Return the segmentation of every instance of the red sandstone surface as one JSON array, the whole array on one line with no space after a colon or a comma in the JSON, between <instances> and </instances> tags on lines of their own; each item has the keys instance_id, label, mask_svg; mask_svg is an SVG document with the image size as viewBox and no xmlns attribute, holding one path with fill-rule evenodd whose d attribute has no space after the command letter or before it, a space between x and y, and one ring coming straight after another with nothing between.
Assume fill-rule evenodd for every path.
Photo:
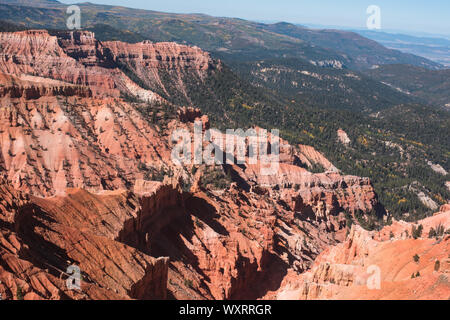
<instances>
[{"instance_id":1,"label":"red sandstone surface","mask_svg":"<svg viewBox=\"0 0 450 320\"><path fill-rule=\"evenodd\" d=\"M415 239L405 234L406 229L411 235L412 223L396 222L378 232L369 232L355 225L344 242L335 246L330 247L320 254L309 271L299 276L290 276L286 277L280 289L267 297L282 299L359 299L367 300L430 299L441 299L446 300L450 298L450 237L448 232L450 224L450 212L447 207L436 215L418 222L417 225L423 225L425 230L420 238ZM448 233L436 237L429 237L428 231L431 227L437 228L441 224ZM373 277L379 272L379 287L373 285ZM384 235L392 233L389 239Z\"/></svg>"},{"instance_id":2,"label":"red sandstone surface","mask_svg":"<svg viewBox=\"0 0 450 320\"><path fill-rule=\"evenodd\" d=\"M258 299L266 298L313 299L367 298L382 299L448 298L448 234L436 239L428 239L429 231L439 225L449 228L449 207L443 207L443 212L420 222L424 229L421 239L410 239L411 224L396 221L379 232L368 232L355 225L349 230L348 218L371 213L385 214L369 179L344 175L320 153L310 146L292 146L281 140L280 167L274 175L262 175L259 164L228 165L225 169L237 181L222 188L214 188L202 182L209 169L205 166L174 166L170 157L173 144L169 136L176 129L193 130L193 121L201 121L203 130L210 128L208 117L193 107L177 108L177 118L169 120L165 127L151 122L139 109L139 104L123 100L122 95L131 95L145 103L165 101L161 96L134 83L119 66L130 66L143 82L167 94L164 73L183 91L183 77L177 75L180 70L200 79L208 69L220 72L221 64L199 49L172 43L143 43L99 42L91 32L67 32L52 36L46 30L11 33L0 33L0 262L0 293L4 299ZM374 293L357 284L363 281L365 267L374 264L382 268L382 289ZM71 265L78 265L83 273L81 291L67 289L67 268ZM307 170L318 165L326 172L314 174ZM414 254L421 256L419 264L412 261ZM438 271L433 270L438 259L441 265ZM422 275L411 280L412 272Z\"/></svg>"}]
</instances>

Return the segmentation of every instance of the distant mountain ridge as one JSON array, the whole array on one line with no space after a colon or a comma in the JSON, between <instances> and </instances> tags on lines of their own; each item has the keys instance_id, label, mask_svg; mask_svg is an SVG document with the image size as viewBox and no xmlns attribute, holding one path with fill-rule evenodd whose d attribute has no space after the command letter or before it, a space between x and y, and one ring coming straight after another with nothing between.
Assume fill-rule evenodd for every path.
<instances>
[{"instance_id":1,"label":"distant mountain ridge","mask_svg":"<svg viewBox=\"0 0 450 320\"><path fill-rule=\"evenodd\" d=\"M450 40L442 37L420 37L402 34L377 31L363 30L355 30L355 32L365 37L373 40L389 48L399 50L424 57L431 60L439 63L447 67L450 67Z\"/></svg>"},{"instance_id":2,"label":"distant mountain ridge","mask_svg":"<svg viewBox=\"0 0 450 320\"><path fill-rule=\"evenodd\" d=\"M34 6L38 7L55 6L64 6L66 5L60 2L61 1L53 0L1 0L0 3L7 4L15 5Z\"/></svg>"},{"instance_id":3,"label":"distant mountain ridge","mask_svg":"<svg viewBox=\"0 0 450 320\"><path fill-rule=\"evenodd\" d=\"M334 30L313 30L286 23L270 25L232 18L220 18L199 14L175 14L113 6L79 3L83 15L82 28L89 28L96 24L105 24L120 30L127 30L156 41L174 41L198 46L207 51L221 53L224 59L270 59L282 57L301 58L313 62L336 61L344 67L358 70L371 68L375 64L409 64L432 69L440 69L441 65L424 58L388 49L373 41L360 36L354 33ZM63 5L56 1L32 0L20 1L0 0L0 19L33 28L65 29L66 13ZM20 10L14 6L21 6Z\"/></svg>"},{"instance_id":4,"label":"distant mountain ridge","mask_svg":"<svg viewBox=\"0 0 450 320\"><path fill-rule=\"evenodd\" d=\"M355 69L365 69L369 63L370 65L385 64L392 64L396 61L404 61L403 63L434 69L438 68L437 64L433 65L424 59L420 57L387 48L377 42L364 37L354 32L329 29L321 29L323 30L305 28L297 25L286 23L278 23L265 26L268 30L278 33L291 36L337 52L354 59L353 64Z\"/></svg>"}]
</instances>

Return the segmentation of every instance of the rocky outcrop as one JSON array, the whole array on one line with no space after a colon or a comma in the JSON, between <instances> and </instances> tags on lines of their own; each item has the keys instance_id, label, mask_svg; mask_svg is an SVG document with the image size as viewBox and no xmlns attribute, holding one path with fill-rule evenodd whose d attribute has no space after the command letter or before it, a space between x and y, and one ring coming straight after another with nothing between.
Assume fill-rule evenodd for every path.
<instances>
[{"instance_id":1,"label":"rocky outcrop","mask_svg":"<svg viewBox=\"0 0 450 320\"><path fill-rule=\"evenodd\" d=\"M35 100L44 97L52 97L56 96L69 97L75 96L83 98L88 98L92 96L92 93L89 88L70 84L55 80L31 76L27 76L23 75L19 78L12 75L0 74L0 81L2 85L0 88L0 97L12 99Z\"/></svg>"},{"instance_id":2,"label":"rocky outcrop","mask_svg":"<svg viewBox=\"0 0 450 320\"><path fill-rule=\"evenodd\" d=\"M232 168L236 174L251 187L259 186L265 189L279 190L280 196L293 212L299 212L304 218L320 222L331 223L332 216L338 217L333 226L329 225L329 229L339 229L339 225L345 220L344 213L352 215L362 212L376 212L378 216L382 216L386 213L379 202L372 185L370 179L353 176L345 176L338 173L336 168L325 158L311 147L301 146L299 150L294 149L286 154L286 145L281 149L280 162L275 174L262 174L261 165L257 164L233 165ZM312 173L302 167L305 162L301 160L303 155L315 163L321 163L328 166L329 171L322 173Z\"/></svg>"},{"instance_id":3,"label":"rocky outcrop","mask_svg":"<svg viewBox=\"0 0 450 320\"><path fill-rule=\"evenodd\" d=\"M417 193L417 195L418 199L427 207L432 210L436 210L440 207L439 206L435 201L422 191L421 191Z\"/></svg>"},{"instance_id":4,"label":"rocky outcrop","mask_svg":"<svg viewBox=\"0 0 450 320\"><path fill-rule=\"evenodd\" d=\"M5 93L0 99L0 166L4 168L4 174L15 188L44 196L64 193L66 188L76 187L99 191L119 189L131 185L135 179L144 177L148 171L148 167L159 168L163 166L162 157L169 157L169 148L167 142L160 138L156 128L150 124L143 114L132 105L120 99L112 98L90 98L90 91L82 87L64 83L54 80L25 76L20 77L4 76L6 84L1 90Z\"/></svg>"},{"instance_id":5,"label":"rocky outcrop","mask_svg":"<svg viewBox=\"0 0 450 320\"><path fill-rule=\"evenodd\" d=\"M437 239L428 237L428 231L431 225L441 224L446 231L450 226L450 210L418 222L426 229L422 237L415 239L401 235L405 229L411 230L412 224L395 222L392 226L387 227L378 232L369 232L355 225L346 239L343 243L325 250L316 260L310 271L298 277L294 276L286 277L284 283L275 295L279 299L428 299L448 299L450 295L450 283L448 278L450 271L450 261L448 255L450 247L450 238L448 234L441 234ZM387 239L386 234L392 234Z\"/></svg>"},{"instance_id":6,"label":"rocky outcrop","mask_svg":"<svg viewBox=\"0 0 450 320\"><path fill-rule=\"evenodd\" d=\"M386 226L378 233L374 234L374 239L381 241L396 240L403 239L407 239L413 237L414 229L421 229L420 237L427 238L434 238L433 232L435 233L441 229L441 233L445 233L447 224L449 224L448 219L448 214L444 214L450 212L450 205L447 204L442 206L439 212L436 212L433 216L417 222L418 223L411 223L403 221L402 220L398 221L394 219L390 225Z\"/></svg>"},{"instance_id":7,"label":"rocky outcrop","mask_svg":"<svg viewBox=\"0 0 450 320\"><path fill-rule=\"evenodd\" d=\"M314 166L318 166L322 167L325 171L338 172L339 170L321 153L316 150L311 146L299 145L298 148L298 152L296 152L301 162L307 165L308 168L313 168Z\"/></svg>"},{"instance_id":8,"label":"rocky outcrop","mask_svg":"<svg viewBox=\"0 0 450 320\"><path fill-rule=\"evenodd\" d=\"M68 56L88 67L94 67L96 66L106 68L114 68L116 67L111 59L109 51L95 38L95 33L88 31L61 31L54 34L57 38L58 44Z\"/></svg>"},{"instance_id":9,"label":"rocky outcrop","mask_svg":"<svg viewBox=\"0 0 450 320\"><path fill-rule=\"evenodd\" d=\"M115 88L114 78L120 75L119 71L110 70L107 72L102 68L95 66L87 66L68 55L60 45L56 36L51 36L46 30L32 30L23 32L7 33L0 33L0 43L2 50L0 56L0 71L4 73L18 75L25 74L54 79L73 84L88 86L94 93L100 95L108 94L118 96L119 92Z\"/></svg>"},{"instance_id":10,"label":"rocky outcrop","mask_svg":"<svg viewBox=\"0 0 450 320\"><path fill-rule=\"evenodd\" d=\"M338 141L344 145L348 145L352 142L351 141L347 134L344 130L340 129L337 131Z\"/></svg>"},{"instance_id":11,"label":"rocky outcrop","mask_svg":"<svg viewBox=\"0 0 450 320\"><path fill-rule=\"evenodd\" d=\"M280 164L277 175L263 176L259 174L260 170L255 166L249 166L244 173L249 181L257 181L257 184L261 185L267 188L279 188L284 196L285 201L292 204L291 206L292 210L304 211L308 205L314 206L322 212L322 216L325 212L339 211L339 209L354 213L360 210L364 212L377 210L378 201L372 185L370 179L351 176L345 176L335 173L327 173L313 174L299 167L291 165Z\"/></svg>"},{"instance_id":12,"label":"rocky outcrop","mask_svg":"<svg viewBox=\"0 0 450 320\"><path fill-rule=\"evenodd\" d=\"M184 89L184 83L189 77L204 78L208 70L220 68L220 62L216 62L205 52L198 48L180 45L173 43L152 43L147 41L136 44L131 44L119 42L108 42L102 43L95 39L95 35L91 32L86 31L56 32L51 36L47 30L29 30L27 31L0 34L0 45L2 49L0 56L0 72L17 75L26 74L59 80L69 83L89 87L96 96L118 97L122 95L133 96L146 101L157 102L165 101L156 91L167 96L175 92L168 89L169 83L181 93ZM171 77L164 77L168 72Z\"/></svg>"},{"instance_id":13,"label":"rocky outcrop","mask_svg":"<svg viewBox=\"0 0 450 320\"><path fill-rule=\"evenodd\" d=\"M316 221L308 221L290 211L276 192L261 194L243 191L234 185L227 190L214 192L200 190L192 194L183 192L177 184L168 184L139 180L133 191L106 191L96 194L78 189L67 190L66 195L49 198L31 198L28 207L20 210L20 215L15 218L11 227L17 234L17 242L29 248L27 258L30 266L48 271L50 282L55 284L52 295L44 294L51 286L45 282L41 291L35 291L26 278L22 283L26 293L33 293L34 298L112 299L139 298L164 298L163 291L159 290L168 278L168 297L180 299L217 299L258 298L263 296L269 291L277 289L290 268L294 266L295 272L306 271L314 259L328 245L343 237L344 229L334 232L322 233L322 226ZM79 265L83 273L83 279L88 279L79 295L65 289L65 269L72 264ZM8 299L16 289L12 287L4 291ZM63 279L58 282L53 282L54 278ZM171 258L150 258L149 256Z\"/></svg>"},{"instance_id":14,"label":"rocky outcrop","mask_svg":"<svg viewBox=\"0 0 450 320\"><path fill-rule=\"evenodd\" d=\"M103 46L109 49L115 60L125 64L131 64L136 66L136 70L143 76L148 70L144 71L144 69L179 69L206 70L216 68L215 63L208 53L197 47L191 47L184 45L180 45L173 42L169 42L153 43L149 41L145 41L138 43L128 43L117 41L111 42L104 42Z\"/></svg>"},{"instance_id":15,"label":"rocky outcrop","mask_svg":"<svg viewBox=\"0 0 450 320\"><path fill-rule=\"evenodd\" d=\"M344 241L352 216L362 218L374 211L380 215L384 213L369 179L344 175L318 151L306 145L292 146L282 139L279 165L273 174L262 175L262 162L250 163L247 152L244 164L230 163L222 166L192 165L176 165L170 156L175 143L170 136L176 130L183 129L193 132L195 121L201 121L203 133L209 129L209 119L193 106L176 109L161 97L175 95L189 101L187 91L209 75L221 70L221 63L199 49L175 44L100 42L90 32L62 32L51 35L44 30L0 34L0 104L0 171L5 180L0 183L0 293L7 298L46 299L254 299L291 292L286 285L311 268L317 293L307 288L303 297L320 297L321 283L335 282L339 289L356 283L352 261L332 260L316 268L315 260L324 250ZM78 265L82 272L82 291L69 290L65 284L69 265ZM350 239L365 241L365 232L352 231ZM217 143L226 141L229 136L220 134Z\"/></svg>"},{"instance_id":16,"label":"rocky outcrop","mask_svg":"<svg viewBox=\"0 0 450 320\"><path fill-rule=\"evenodd\" d=\"M199 108L187 107L182 107L177 110L178 119L183 123L193 123L197 121L201 122L203 130L205 130L209 129L210 123L209 125L209 120L208 116L202 114L201 110Z\"/></svg>"},{"instance_id":17,"label":"rocky outcrop","mask_svg":"<svg viewBox=\"0 0 450 320\"><path fill-rule=\"evenodd\" d=\"M235 185L224 191L184 193L174 179L172 184L139 180L133 191L106 191L96 194L78 189L67 190L66 195L49 198L25 197L4 182L0 185L1 200L0 231L0 292L4 298L47 299L234 299L277 298L281 299L410 298L443 298L448 292L448 282L444 281L449 269L447 257L449 239L445 234L439 240L427 238L429 227L442 224L448 229L450 213L444 206L441 213L420 222L424 227L423 237L416 240L400 238L404 231L394 222L390 229L370 233L355 225L344 242L345 227L334 231L324 229L324 224L294 212L285 204L280 193L273 189L263 193L246 192ZM82 291L69 290L66 285L68 265L78 265L82 272ZM372 264L381 268L381 291L369 289L365 286L373 271L367 270ZM418 263L412 258L416 253L421 257ZM393 230L394 238L384 239ZM411 273L421 275L411 280ZM397 256L395 261L386 257ZM420 281L420 291L415 288ZM439 271L435 270L439 260Z\"/></svg>"},{"instance_id":18,"label":"rocky outcrop","mask_svg":"<svg viewBox=\"0 0 450 320\"><path fill-rule=\"evenodd\" d=\"M438 164L434 164L430 161L427 161L427 165L435 172L441 175L446 176L448 173L442 166Z\"/></svg>"},{"instance_id":19,"label":"rocky outcrop","mask_svg":"<svg viewBox=\"0 0 450 320\"><path fill-rule=\"evenodd\" d=\"M165 299L167 295L168 258L153 258L115 240L121 228L123 222L133 214L135 198L130 198L127 192L116 192L103 195L94 195L82 190L71 190L67 197L59 197L47 199L35 198L24 200L22 195L3 183L0 187L2 199L2 210L0 218L0 291L3 299L157 299ZM77 265L81 271L81 291L68 288L65 282L69 276L66 270L69 265Z\"/></svg>"},{"instance_id":20,"label":"rocky outcrop","mask_svg":"<svg viewBox=\"0 0 450 320\"><path fill-rule=\"evenodd\" d=\"M118 66L128 74L133 74L142 87L148 88L160 94L165 97L176 95L184 96L187 102L191 102L187 90L188 92L187 84L196 80L200 82L204 81L210 71L220 70L222 67L220 61L213 60L209 54L196 47L191 47L174 43L154 43L147 41L133 44L115 41L113 42L104 42L102 45L109 50L113 60Z\"/></svg>"}]
</instances>

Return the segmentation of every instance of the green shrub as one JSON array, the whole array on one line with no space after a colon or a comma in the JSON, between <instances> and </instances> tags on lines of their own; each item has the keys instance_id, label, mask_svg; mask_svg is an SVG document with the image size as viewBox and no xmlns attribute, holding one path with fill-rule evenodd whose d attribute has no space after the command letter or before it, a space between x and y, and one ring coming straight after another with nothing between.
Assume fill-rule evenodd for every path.
<instances>
[{"instance_id":1,"label":"green shrub","mask_svg":"<svg viewBox=\"0 0 450 320\"><path fill-rule=\"evenodd\" d=\"M434 228L431 228L429 232L429 235L428 236L430 239L436 237L436 232Z\"/></svg>"},{"instance_id":2,"label":"green shrub","mask_svg":"<svg viewBox=\"0 0 450 320\"><path fill-rule=\"evenodd\" d=\"M421 237L422 235L423 229L423 225L419 225L417 229L415 226L412 226L412 230L411 234L414 239L417 239Z\"/></svg>"},{"instance_id":3,"label":"green shrub","mask_svg":"<svg viewBox=\"0 0 450 320\"><path fill-rule=\"evenodd\" d=\"M434 269L437 273L440 269L440 262L438 259L435 263Z\"/></svg>"},{"instance_id":4,"label":"green shrub","mask_svg":"<svg viewBox=\"0 0 450 320\"><path fill-rule=\"evenodd\" d=\"M185 279L184 284L186 287L191 288L193 287L193 281L191 280Z\"/></svg>"},{"instance_id":5,"label":"green shrub","mask_svg":"<svg viewBox=\"0 0 450 320\"><path fill-rule=\"evenodd\" d=\"M204 225L196 216L195 221L196 222L194 222L197 227L203 229Z\"/></svg>"},{"instance_id":6,"label":"green shrub","mask_svg":"<svg viewBox=\"0 0 450 320\"><path fill-rule=\"evenodd\" d=\"M21 286L19 286L17 287L16 296L17 300L24 300L24 296L23 291Z\"/></svg>"}]
</instances>

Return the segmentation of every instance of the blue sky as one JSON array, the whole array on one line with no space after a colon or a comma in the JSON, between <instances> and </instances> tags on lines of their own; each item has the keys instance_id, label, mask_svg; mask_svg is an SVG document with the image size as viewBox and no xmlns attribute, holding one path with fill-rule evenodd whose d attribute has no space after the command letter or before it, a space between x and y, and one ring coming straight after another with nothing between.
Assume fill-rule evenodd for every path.
<instances>
[{"instance_id":1,"label":"blue sky","mask_svg":"<svg viewBox=\"0 0 450 320\"><path fill-rule=\"evenodd\" d=\"M296 23L330 25L361 28L365 28L367 19L366 10L369 5L378 5L381 9L382 29L389 30L397 30L414 31L450 35L450 0L444 0L354 0L226 0L219 1L209 0L133 0L129 1L111 0L89 0L89 2L103 4L117 5L168 12L187 13L203 13L215 16L237 17L246 19L264 21L284 21ZM62 0L61 2L69 3L84 2L79 1Z\"/></svg>"}]
</instances>

